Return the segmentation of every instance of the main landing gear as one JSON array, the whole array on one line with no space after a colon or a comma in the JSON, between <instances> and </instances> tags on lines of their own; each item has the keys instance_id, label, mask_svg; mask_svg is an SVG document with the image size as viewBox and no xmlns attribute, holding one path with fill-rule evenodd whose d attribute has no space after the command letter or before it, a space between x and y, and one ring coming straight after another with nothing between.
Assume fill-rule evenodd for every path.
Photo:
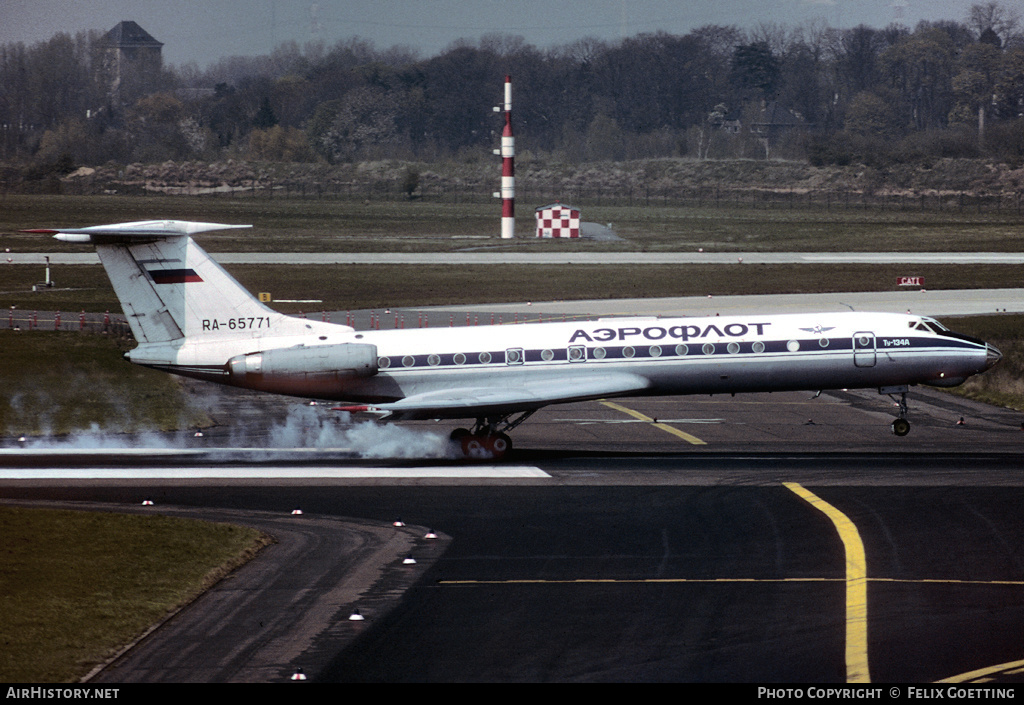
<instances>
[{"instance_id":1,"label":"main landing gear","mask_svg":"<svg viewBox=\"0 0 1024 705\"><path fill-rule=\"evenodd\" d=\"M532 410L523 413L514 421L509 421L510 415L479 418L471 431L465 428L458 428L453 430L450 437L455 442L461 444L463 455L469 459L487 459L500 460L507 456L512 450L512 442L507 433L519 425L536 411Z\"/></svg>"},{"instance_id":2,"label":"main landing gear","mask_svg":"<svg viewBox=\"0 0 1024 705\"><path fill-rule=\"evenodd\" d=\"M899 409L899 416L893 421L891 426L893 434L899 437L905 436L909 433L911 425L907 418L908 412L906 397L908 390L908 386L900 386L902 387L880 388L880 393L888 394L892 399L896 400L895 394L899 394L899 398L897 402Z\"/></svg>"}]
</instances>

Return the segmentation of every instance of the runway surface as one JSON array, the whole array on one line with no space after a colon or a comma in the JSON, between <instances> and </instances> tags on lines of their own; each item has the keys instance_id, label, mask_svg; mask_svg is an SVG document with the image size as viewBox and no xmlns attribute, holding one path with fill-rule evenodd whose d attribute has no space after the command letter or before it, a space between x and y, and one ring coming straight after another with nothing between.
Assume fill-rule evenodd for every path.
<instances>
[{"instance_id":1,"label":"runway surface","mask_svg":"<svg viewBox=\"0 0 1024 705\"><path fill-rule=\"evenodd\" d=\"M108 446L53 462L53 448L0 457L0 496L20 500L95 502L116 510L184 512L264 524L271 533L300 529L298 543L325 548L261 556L252 566L270 593L250 604L251 591L227 589L182 614L97 679L176 681L283 680L300 667L315 681L350 682L639 681L801 683L970 681L1019 682L1024 664L1024 547L1021 413L976 404L933 390L913 390L910 402L913 431L903 439L890 434L891 401L873 392L621 400L548 407L515 432L517 451L505 476L437 457L389 461L338 447L260 460L258 449L228 462L213 449L235 438L229 427L211 429L202 439L168 438L181 448L147 454ZM311 424L311 410L271 397L224 398L225 408L237 408L254 444L273 436L268 427L299 417ZM397 516L413 528L400 535L422 554L416 581L400 584L403 549L361 560L351 546L388 546ZM204 477L212 456L239 477ZM347 615L365 598L372 606L363 622L350 622ZM61 478L14 477L61 464ZM356 565L367 568L362 587L342 586ZM437 423L403 424L411 434L435 435ZM424 527L451 538L446 546L421 540ZM135 477L92 476L112 463ZM288 615L318 615L298 622L293 635ZM320 526L330 526L335 538L319 538ZM299 579L315 567L320 578Z\"/></svg>"},{"instance_id":2,"label":"runway surface","mask_svg":"<svg viewBox=\"0 0 1024 705\"><path fill-rule=\"evenodd\" d=\"M93 677L99 682L283 681L300 667L315 682L576 682L921 683L934 681L1016 683L1024 679L1024 472L1024 415L925 388L910 392L910 436L892 436L893 400L871 391L629 399L549 406L514 431L515 455L503 464L455 462L445 444L452 424L344 425L330 409L245 391L203 387L218 426L195 433L140 437L88 434L69 439L1 439L0 498L124 511L165 512L255 525L278 537L281 550L269 551ZM802 297L726 297L602 303L600 314L691 315L767 310L895 310L942 316L1024 310L1024 289L992 292L920 292ZM532 304L531 313L594 315L594 302ZM348 620L356 608L366 619Z\"/></svg>"},{"instance_id":3,"label":"runway surface","mask_svg":"<svg viewBox=\"0 0 1024 705\"><path fill-rule=\"evenodd\" d=\"M882 253L860 252L636 252L515 252L507 250L429 253L314 252L310 253L211 253L220 264L277 264L300 265L329 264L435 264L458 265L515 264L585 264L589 265L654 264L803 264L818 263L870 264L1024 264L1024 253L1005 252L904 252ZM12 264L40 264L48 257L52 265L87 264L100 264L98 256L90 252L27 252L6 254Z\"/></svg>"}]
</instances>

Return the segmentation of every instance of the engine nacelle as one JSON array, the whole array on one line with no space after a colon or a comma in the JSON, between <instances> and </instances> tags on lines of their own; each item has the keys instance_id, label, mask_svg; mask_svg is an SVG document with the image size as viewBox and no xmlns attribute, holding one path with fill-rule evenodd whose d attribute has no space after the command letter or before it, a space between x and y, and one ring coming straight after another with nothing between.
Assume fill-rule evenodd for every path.
<instances>
[{"instance_id":1,"label":"engine nacelle","mask_svg":"<svg viewBox=\"0 0 1024 705\"><path fill-rule=\"evenodd\" d=\"M368 377L377 373L377 349L375 345L358 343L345 343L332 345L310 346L301 345L289 348L275 349L241 355L231 358L228 362L228 369L231 376L241 381L247 378L325 380L358 377Z\"/></svg>"}]
</instances>

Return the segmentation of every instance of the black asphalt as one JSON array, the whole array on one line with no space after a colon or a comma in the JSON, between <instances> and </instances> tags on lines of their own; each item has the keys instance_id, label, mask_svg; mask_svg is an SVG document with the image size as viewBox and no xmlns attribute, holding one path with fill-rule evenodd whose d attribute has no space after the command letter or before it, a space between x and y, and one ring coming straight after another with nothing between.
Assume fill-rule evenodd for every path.
<instances>
[{"instance_id":1,"label":"black asphalt","mask_svg":"<svg viewBox=\"0 0 1024 705\"><path fill-rule=\"evenodd\" d=\"M347 552L368 525L388 535L395 517L452 537L443 554L439 543L418 581L404 589L386 579L400 565L371 558L394 609L379 611L352 631L344 617L351 602L338 602L316 639L281 649L275 660L249 651L239 632L226 628L203 639L222 656L204 656L205 669L142 664L138 680L279 680L299 664L308 663L311 680L338 682L645 682L842 683L845 679L845 549L833 524L783 483L799 483L844 513L860 533L868 566L867 652L874 683L919 683L959 677L982 668L995 683L1019 682L1024 645L1024 537L1020 415L933 392L916 392L911 404L912 433L900 440L890 434L891 402L873 393L627 400L618 402L707 443L701 446L596 402L546 409L517 430L515 463L540 467L550 479L263 480L205 481L0 481L0 496L21 499L101 502L110 508L135 510L146 495L160 507L192 508L227 517L269 516L273 528L354 521L357 533L300 562L319 565L320 579L293 574L269 553L258 582L295 591L293 598L236 610L251 637L256 614L274 614L264 622L268 637L289 615L315 612L297 597L331 593L358 561ZM214 623L233 613L218 606L203 609ZM169 639L186 653L195 635ZM116 669L103 678L135 680ZM244 416L248 424L262 417L253 409ZM289 516L298 505L305 519ZM279 648L270 637L267 655Z\"/></svg>"}]
</instances>

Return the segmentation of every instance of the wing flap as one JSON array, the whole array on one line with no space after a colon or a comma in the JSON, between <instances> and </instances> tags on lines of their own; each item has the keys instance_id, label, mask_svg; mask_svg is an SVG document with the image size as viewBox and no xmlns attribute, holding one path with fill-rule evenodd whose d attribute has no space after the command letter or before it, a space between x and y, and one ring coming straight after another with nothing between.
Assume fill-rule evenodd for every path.
<instances>
[{"instance_id":1,"label":"wing flap","mask_svg":"<svg viewBox=\"0 0 1024 705\"><path fill-rule=\"evenodd\" d=\"M618 396L641 393L650 387L650 380L633 373L600 374L593 377L563 377L551 378L509 386L454 388L412 395L396 402L374 405L378 409L388 412L390 418L401 420L448 418L463 418L512 413L540 408L549 404L582 401L609 396Z\"/></svg>"}]
</instances>

